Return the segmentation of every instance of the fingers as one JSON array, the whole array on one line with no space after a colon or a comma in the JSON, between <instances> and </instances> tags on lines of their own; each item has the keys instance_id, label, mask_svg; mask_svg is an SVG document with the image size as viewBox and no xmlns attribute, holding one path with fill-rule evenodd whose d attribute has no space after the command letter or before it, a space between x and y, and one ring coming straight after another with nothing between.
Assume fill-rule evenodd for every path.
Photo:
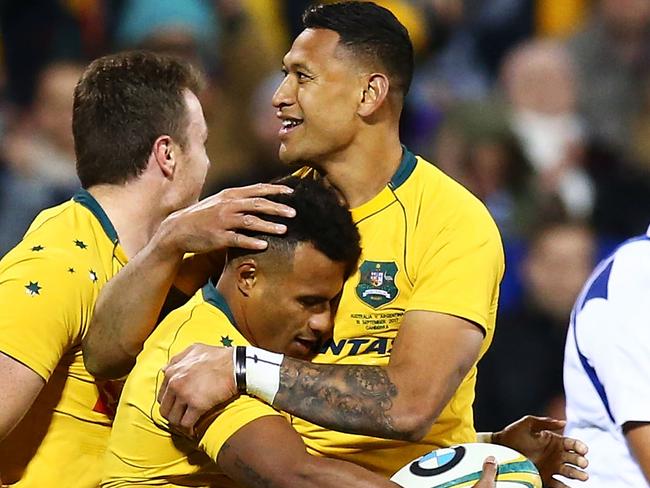
<instances>
[{"instance_id":1,"label":"fingers","mask_svg":"<svg viewBox=\"0 0 650 488\"><path fill-rule=\"evenodd\" d=\"M157 400L160 405L161 403L161 414L165 415L169 411L167 410L163 414L163 400L165 396L171 396L168 392L168 386L169 380L173 375L174 370L173 366L184 358L188 354L192 351L194 346L191 346L184 351L172 357L170 361L166 366L162 368L164 375L162 384L158 391ZM171 405L164 406L169 409L171 408Z\"/></svg>"},{"instance_id":2,"label":"fingers","mask_svg":"<svg viewBox=\"0 0 650 488\"><path fill-rule=\"evenodd\" d=\"M168 387L168 378L166 375L163 384L159 390L157 400L160 405L159 409L161 414L164 418L168 418L169 413L170 413L175 402L175 396Z\"/></svg>"},{"instance_id":3,"label":"fingers","mask_svg":"<svg viewBox=\"0 0 650 488\"><path fill-rule=\"evenodd\" d=\"M179 426L186 411L187 405L183 402L179 401L175 401L171 407L169 411L168 415L164 415L172 426Z\"/></svg>"},{"instance_id":4,"label":"fingers","mask_svg":"<svg viewBox=\"0 0 650 488\"><path fill-rule=\"evenodd\" d=\"M496 477L498 470L498 466L496 460L493 456L488 456L490 457L486 458L483 464L483 469L481 477L478 483L474 485L474 488L492 488L496 486Z\"/></svg>"},{"instance_id":5,"label":"fingers","mask_svg":"<svg viewBox=\"0 0 650 488\"><path fill-rule=\"evenodd\" d=\"M584 481L588 479L588 474L584 471L568 464L564 464L560 466L559 473L566 478Z\"/></svg>"},{"instance_id":6,"label":"fingers","mask_svg":"<svg viewBox=\"0 0 650 488\"><path fill-rule=\"evenodd\" d=\"M292 193L293 189L283 185L265 184L261 183L244 187L228 189L224 190L217 195L217 200L227 200L239 203L242 207L240 211L260 213L290 217L295 216L295 212L291 207L263 198L265 196L279 194L285 194Z\"/></svg>"},{"instance_id":7,"label":"fingers","mask_svg":"<svg viewBox=\"0 0 650 488\"><path fill-rule=\"evenodd\" d=\"M258 183L251 185L225 190L225 191L233 194L233 198L247 198L259 196L264 196L278 194L288 194L293 192L293 189L287 186L283 185L267 183Z\"/></svg>"},{"instance_id":8,"label":"fingers","mask_svg":"<svg viewBox=\"0 0 650 488\"><path fill-rule=\"evenodd\" d=\"M573 465L578 467L584 469L588 466L588 460L582 455L572 451L564 451L562 458L562 462Z\"/></svg>"},{"instance_id":9,"label":"fingers","mask_svg":"<svg viewBox=\"0 0 650 488\"><path fill-rule=\"evenodd\" d=\"M226 247L246 249L259 250L265 249L269 245L267 241L240 234L234 231L227 231L224 236L224 243Z\"/></svg>"},{"instance_id":10,"label":"fingers","mask_svg":"<svg viewBox=\"0 0 650 488\"><path fill-rule=\"evenodd\" d=\"M583 442L577 439L565 437L563 440L564 445L564 449L568 451L573 451L578 454L582 456L586 455L588 452L588 446ZM586 466L581 467L587 467Z\"/></svg>"},{"instance_id":11,"label":"fingers","mask_svg":"<svg viewBox=\"0 0 650 488\"><path fill-rule=\"evenodd\" d=\"M295 216L295 210L289 206L260 197L253 197L249 198L241 198L231 200L235 210L239 212L252 212L258 214L274 215L291 218L291 217Z\"/></svg>"},{"instance_id":12,"label":"fingers","mask_svg":"<svg viewBox=\"0 0 650 488\"><path fill-rule=\"evenodd\" d=\"M560 432L563 430L567 421L555 419L550 417L527 416L526 418L530 423L531 431L536 432L540 431L545 430Z\"/></svg>"},{"instance_id":13,"label":"fingers","mask_svg":"<svg viewBox=\"0 0 650 488\"><path fill-rule=\"evenodd\" d=\"M281 234L286 232L286 225L278 223L269 222L255 215L246 214L239 216L239 221L235 224L237 228L245 229L251 231L264 232L262 233Z\"/></svg>"},{"instance_id":14,"label":"fingers","mask_svg":"<svg viewBox=\"0 0 650 488\"><path fill-rule=\"evenodd\" d=\"M189 433L189 435L194 435L194 427L197 422L203 413L199 410L191 407L187 407L180 421L180 428L185 432Z\"/></svg>"}]
</instances>

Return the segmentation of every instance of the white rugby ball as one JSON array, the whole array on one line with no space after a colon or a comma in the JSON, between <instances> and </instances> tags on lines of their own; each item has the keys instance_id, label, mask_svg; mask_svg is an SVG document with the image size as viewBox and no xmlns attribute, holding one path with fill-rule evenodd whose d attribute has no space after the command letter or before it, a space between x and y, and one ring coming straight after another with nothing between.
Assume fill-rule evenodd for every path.
<instances>
[{"instance_id":1,"label":"white rugby ball","mask_svg":"<svg viewBox=\"0 0 650 488\"><path fill-rule=\"evenodd\" d=\"M498 464L498 473L496 479L496 488L542 488L541 478L534 464L524 456L515 450L499 445L483 443L468 443L435 450L409 463L394 474L391 480L404 488L451 488L472 487L480 478L484 461L489 456L494 456Z\"/></svg>"}]
</instances>

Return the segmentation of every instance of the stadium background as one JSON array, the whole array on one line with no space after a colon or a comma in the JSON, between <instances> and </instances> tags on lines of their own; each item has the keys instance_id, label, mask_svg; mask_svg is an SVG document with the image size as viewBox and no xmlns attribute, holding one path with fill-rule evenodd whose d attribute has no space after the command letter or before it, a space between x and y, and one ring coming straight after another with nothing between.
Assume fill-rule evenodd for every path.
<instances>
[{"instance_id":1,"label":"stadium background","mask_svg":"<svg viewBox=\"0 0 650 488\"><path fill-rule=\"evenodd\" d=\"M479 366L476 412L477 428L492 431L528 412L563 417L562 364L565 331L572 303L595 261L625 238L644 232L650 220L650 3L646 0L378 0L393 11L409 29L417 52L416 72L402 123L403 143L441 167L485 202L501 229L506 250L507 266L494 345ZM82 68L93 58L116 50L141 47L179 54L191 60L207 74L210 84L201 96L210 129L208 151L212 164L205 190L206 195L222 188L267 180L286 171L277 161L275 137L279 125L269 100L280 79L280 60L300 28L300 14L310 2L303 0L0 0L0 256L17 242L38 210L69 198L77 187L70 126L72 90Z\"/></svg>"}]
</instances>

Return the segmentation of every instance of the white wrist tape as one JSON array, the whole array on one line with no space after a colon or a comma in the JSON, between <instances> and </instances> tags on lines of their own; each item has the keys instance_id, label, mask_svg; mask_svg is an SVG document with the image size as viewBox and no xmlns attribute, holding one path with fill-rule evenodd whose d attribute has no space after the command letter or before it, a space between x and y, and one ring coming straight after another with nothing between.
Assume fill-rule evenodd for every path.
<instances>
[{"instance_id":1,"label":"white wrist tape","mask_svg":"<svg viewBox=\"0 0 650 488\"><path fill-rule=\"evenodd\" d=\"M253 346L246 346L246 389L247 393L257 397L272 405L279 388L280 380L280 369L284 355L267 351Z\"/></svg>"},{"instance_id":2,"label":"white wrist tape","mask_svg":"<svg viewBox=\"0 0 650 488\"><path fill-rule=\"evenodd\" d=\"M489 443L489 444L493 443L493 437L494 433L492 432L478 432L477 435L477 442L480 443Z\"/></svg>"}]
</instances>

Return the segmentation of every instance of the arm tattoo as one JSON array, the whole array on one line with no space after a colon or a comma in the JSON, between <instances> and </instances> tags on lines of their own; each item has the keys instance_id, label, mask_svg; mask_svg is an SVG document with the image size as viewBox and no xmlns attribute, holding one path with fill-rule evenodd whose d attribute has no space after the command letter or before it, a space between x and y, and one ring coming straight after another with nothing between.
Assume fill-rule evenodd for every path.
<instances>
[{"instance_id":1,"label":"arm tattoo","mask_svg":"<svg viewBox=\"0 0 650 488\"><path fill-rule=\"evenodd\" d=\"M258 472L235 452L231 452L232 450L230 445L227 441L222 447L219 454L219 460L220 462L223 454L223 458L233 456L231 460L235 469L238 473L240 480L244 482L247 487L254 488L272 488L276 485L270 480L266 478Z\"/></svg>"},{"instance_id":2,"label":"arm tattoo","mask_svg":"<svg viewBox=\"0 0 650 488\"><path fill-rule=\"evenodd\" d=\"M408 435L396 429L390 412L393 406L393 402L398 393L398 388L390 379L386 369L378 366L334 365L315 364L285 357L281 367L280 380L280 387L273 406L327 428L344 432L396 439L407 439Z\"/></svg>"}]
</instances>

